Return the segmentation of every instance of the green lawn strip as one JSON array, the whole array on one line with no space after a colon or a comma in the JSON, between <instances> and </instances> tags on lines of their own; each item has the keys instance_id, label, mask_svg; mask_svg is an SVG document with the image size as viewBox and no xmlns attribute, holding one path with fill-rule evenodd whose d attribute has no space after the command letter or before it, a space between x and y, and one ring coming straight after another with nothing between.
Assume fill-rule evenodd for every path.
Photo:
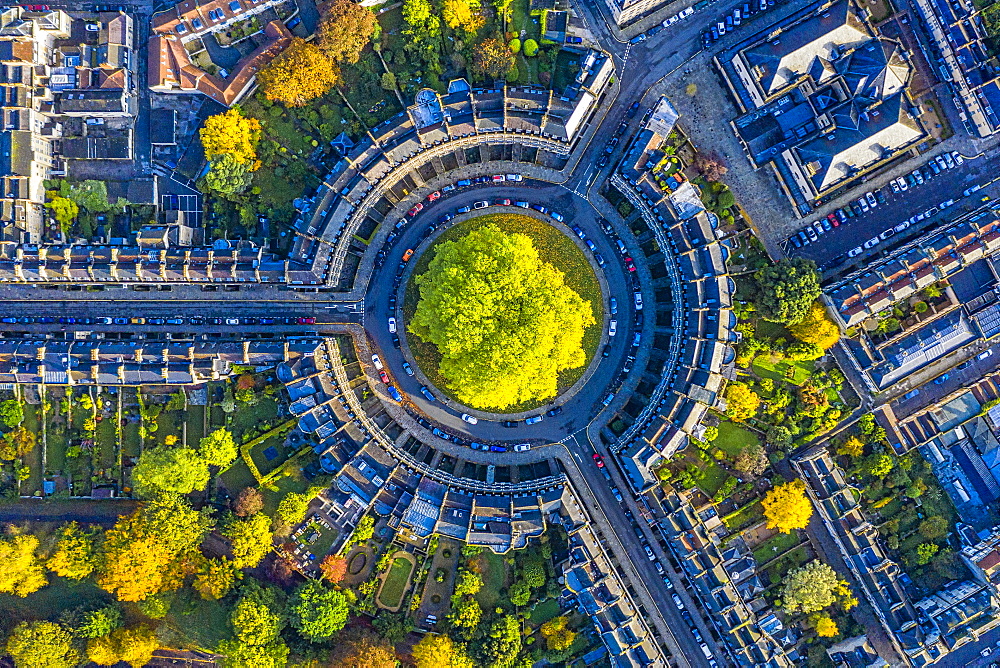
<instances>
[{"instance_id":1,"label":"green lawn strip","mask_svg":"<svg viewBox=\"0 0 1000 668\"><path fill-rule=\"evenodd\" d=\"M401 557L394 560L390 568L378 597L380 604L388 608L397 608L401 603L413 566L410 560Z\"/></svg>"},{"instance_id":2,"label":"green lawn strip","mask_svg":"<svg viewBox=\"0 0 1000 668\"><path fill-rule=\"evenodd\" d=\"M218 601L204 601L193 588L184 588L177 591L164 624L180 636L183 642L173 646L191 646L199 648L215 648L221 640L231 636L229 621L231 606Z\"/></svg>"},{"instance_id":3,"label":"green lawn strip","mask_svg":"<svg viewBox=\"0 0 1000 668\"><path fill-rule=\"evenodd\" d=\"M205 406L188 405L186 421L187 423L187 444L192 447L197 447L201 440L205 435L204 421L206 408Z\"/></svg>"},{"instance_id":4,"label":"green lawn strip","mask_svg":"<svg viewBox=\"0 0 1000 668\"><path fill-rule=\"evenodd\" d=\"M750 445L760 443L755 433L744 428L729 421L725 421L720 423L718 427L719 435L716 440L712 441L712 445L722 450L732 457L737 456L742 449Z\"/></svg>"},{"instance_id":5,"label":"green lawn strip","mask_svg":"<svg viewBox=\"0 0 1000 668\"><path fill-rule=\"evenodd\" d=\"M779 533L769 539L754 549L753 555L758 564L763 564L780 555L799 544L800 540L795 531L788 533Z\"/></svg>"},{"instance_id":6,"label":"green lawn strip","mask_svg":"<svg viewBox=\"0 0 1000 668\"><path fill-rule=\"evenodd\" d=\"M141 442L139 436L139 423L130 420L123 428L122 441L123 454L126 456L138 456L141 452Z\"/></svg>"},{"instance_id":7,"label":"green lawn strip","mask_svg":"<svg viewBox=\"0 0 1000 668\"><path fill-rule=\"evenodd\" d=\"M482 568L480 573L485 584L475 596L483 610L491 611L495 609L500 598L500 590L508 588L508 567L501 556L487 550L477 557Z\"/></svg>"},{"instance_id":8,"label":"green lawn strip","mask_svg":"<svg viewBox=\"0 0 1000 668\"><path fill-rule=\"evenodd\" d=\"M257 480L244 461L240 459L235 462L224 472L219 477L223 485L234 495L246 487L256 487L258 484Z\"/></svg>"},{"instance_id":9,"label":"green lawn strip","mask_svg":"<svg viewBox=\"0 0 1000 668\"><path fill-rule=\"evenodd\" d=\"M557 599L548 599L537 604L531 612L530 619L530 623L536 626L540 625L559 615L560 611L559 603Z\"/></svg>"},{"instance_id":10,"label":"green lawn strip","mask_svg":"<svg viewBox=\"0 0 1000 668\"><path fill-rule=\"evenodd\" d=\"M704 475L698 482L698 486L707 496L712 497L719 491L728 477L729 473L713 462L706 463L699 461L700 467Z\"/></svg>"},{"instance_id":11,"label":"green lawn strip","mask_svg":"<svg viewBox=\"0 0 1000 668\"><path fill-rule=\"evenodd\" d=\"M237 409L232 415L231 431L236 439L242 439L245 433L252 428L259 427L264 422L272 422L278 415L278 403L275 398L267 396L261 396L257 404L253 405L242 404L237 401Z\"/></svg>"},{"instance_id":12,"label":"green lawn strip","mask_svg":"<svg viewBox=\"0 0 1000 668\"><path fill-rule=\"evenodd\" d=\"M102 467L109 468L117 464L117 460L115 450L116 440L115 417L113 417L103 419L97 423L95 433L95 439L97 446L100 450L100 461ZM51 456L52 450L50 446L50 467L52 466L51 461Z\"/></svg>"},{"instance_id":13,"label":"green lawn strip","mask_svg":"<svg viewBox=\"0 0 1000 668\"><path fill-rule=\"evenodd\" d=\"M24 463L30 467L30 477L21 484L21 493L26 494L41 493L43 473L42 464L42 455L43 443L40 437L39 406L27 405L24 408L24 417L23 426L32 433L37 435L35 447L24 458Z\"/></svg>"},{"instance_id":14,"label":"green lawn strip","mask_svg":"<svg viewBox=\"0 0 1000 668\"><path fill-rule=\"evenodd\" d=\"M768 355L762 354L754 359L752 368L755 374L762 378L770 378L776 381L800 385L812 376L815 364L812 360L791 363L782 359L776 363L771 361ZM795 372L790 376L786 375L792 366Z\"/></svg>"},{"instance_id":15,"label":"green lawn strip","mask_svg":"<svg viewBox=\"0 0 1000 668\"><path fill-rule=\"evenodd\" d=\"M113 597L89 581L77 581L61 577L48 573L49 584L26 598L22 598L7 594L0 594L0 618L14 620L56 619L62 611L79 606L95 609L112 601Z\"/></svg>"},{"instance_id":16,"label":"green lawn strip","mask_svg":"<svg viewBox=\"0 0 1000 668\"><path fill-rule=\"evenodd\" d=\"M435 242L455 240L490 223L509 233L523 233L530 237L543 258L565 274L565 283L585 300L590 301L597 324L603 322L603 296L595 274L586 257L570 238L554 227L533 217L517 214L487 214L460 223L443 232ZM450 396L443 378L438 372L440 357L435 346L421 341L415 335L409 335L407 341L421 369L438 389ZM413 280L407 284L403 305L403 321L409 321L415 311L420 292ZM598 324L586 329L582 343L588 363L593 356L600 341L602 330ZM586 369L586 364L578 368L564 371L559 375L559 392L564 391L581 378ZM416 276L425 272L434 254L431 248L417 259L412 275ZM547 403L536 401L513 406L505 410L512 413L534 409Z\"/></svg>"},{"instance_id":17,"label":"green lawn strip","mask_svg":"<svg viewBox=\"0 0 1000 668\"><path fill-rule=\"evenodd\" d=\"M756 320L755 325L756 336L761 339L773 340L784 337L787 341L793 338L790 333L783 325L765 320L761 318Z\"/></svg>"},{"instance_id":18,"label":"green lawn strip","mask_svg":"<svg viewBox=\"0 0 1000 668\"><path fill-rule=\"evenodd\" d=\"M732 530L738 530L751 525L763 518L763 510L759 500L755 500L741 507L732 513L722 518L725 525Z\"/></svg>"}]
</instances>

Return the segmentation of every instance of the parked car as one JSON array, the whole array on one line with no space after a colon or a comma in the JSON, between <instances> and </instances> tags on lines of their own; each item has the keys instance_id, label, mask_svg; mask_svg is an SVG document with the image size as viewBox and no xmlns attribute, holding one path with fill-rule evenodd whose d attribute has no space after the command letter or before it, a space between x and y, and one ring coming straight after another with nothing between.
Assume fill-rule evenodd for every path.
<instances>
[{"instance_id":1,"label":"parked car","mask_svg":"<svg viewBox=\"0 0 1000 668\"><path fill-rule=\"evenodd\" d=\"M478 419L471 415L464 413L460 416L462 420L470 424L474 425L478 424Z\"/></svg>"},{"instance_id":2,"label":"parked car","mask_svg":"<svg viewBox=\"0 0 1000 668\"><path fill-rule=\"evenodd\" d=\"M399 403L403 402L402 401L402 396L398 390L394 386L390 385L387 388L387 390L392 399Z\"/></svg>"},{"instance_id":3,"label":"parked car","mask_svg":"<svg viewBox=\"0 0 1000 668\"><path fill-rule=\"evenodd\" d=\"M524 421L526 425L531 425L539 423L543 419L541 415L536 415L525 419Z\"/></svg>"},{"instance_id":4,"label":"parked car","mask_svg":"<svg viewBox=\"0 0 1000 668\"><path fill-rule=\"evenodd\" d=\"M406 375L410 376L414 376L414 371L409 363L404 361L402 364L402 368Z\"/></svg>"},{"instance_id":5,"label":"parked car","mask_svg":"<svg viewBox=\"0 0 1000 668\"><path fill-rule=\"evenodd\" d=\"M545 412L548 417L555 417L563 412L563 408L561 406L557 406Z\"/></svg>"},{"instance_id":6,"label":"parked car","mask_svg":"<svg viewBox=\"0 0 1000 668\"><path fill-rule=\"evenodd\" d=\"M420 390L421 394L429 401L432 402L436 401L436 398L430 390L425 386L421 385Z\"/></svg>"},{"instance_id":7,"label":"parked car","mask_svg":"<svg viewBox=\"0 0 1000 668\"><path fill-rule=\"evenodd\" d=\"M639 292L635 292L634 297L635 309L638 311L643 309L643 303L642 294Z\"/></svg>"},{"instance_id":8,"label":"parked car","mask_svg":"<svg viewBox=\"0 0 1000 668\"><path fill-rule=\"evenodd\" d=\"M513 450L516 452L523 452L531 450L531 445L528 443L521 443L513 446Z\"/></svg>"},{"instance_id":9,"label":"parked car","mask_svg":"<svg viewBox=\"0 0 1000 668\"><path fill-rule=\"evenodd\" d=\"M617 327L617 321L612 319L609 323L609 336L612 337L616 335Z\"/></svg>"},{"instance_id":10,"label":"parked car","mask_svg":"<svg viewBox=\"0 0 1000 668\"><path fill-rule=\"evenodd\" d=\"M396 333L396 320L393 316L388 319L388 331L391 333Z\"/></svg>"},{"instance_id":11,"label":"parked car","mask_svg":"<svg viewBox=\"0 0 1000 668\"><path fill-rule=\"evenodd\" d=\"M371 357L372 363L376 370L381 370L384 368L382 362L377 354L373 354Z\"/></svg>"}]
</instances>

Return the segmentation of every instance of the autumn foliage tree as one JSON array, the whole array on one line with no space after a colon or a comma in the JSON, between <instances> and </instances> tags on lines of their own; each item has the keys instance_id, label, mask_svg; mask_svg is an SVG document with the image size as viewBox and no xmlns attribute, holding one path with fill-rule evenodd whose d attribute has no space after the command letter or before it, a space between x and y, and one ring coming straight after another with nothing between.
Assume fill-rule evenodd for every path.
<instances>
[{"instance_id":1,"label":"autumn foliage tree","mask_svg":"<svg viewBox=\"0 0 1000 668\"><path fill-rule=\"evenodd\" d=\"M566 616L558 616L544 623L541 627L540 632L545 638L548 649L556 651L562 651L568 649L572 644L577 634L567 627L568 619Z\"/></svg>"},{"instance_id":2,"label":"autumn foliage tree","mask_svg":"<svg viewBox=\"0 0 1000 668\"><path fill-rule=\"evenodd\" d=\"M283 104L290 107L301 107L312 100L325 94L340 82L340 72L333 60L316 45L296 37L286 49L258 72L257 79L266 98Z\"/></svg>"},{"instance_id":3,"label":"autumn foliage tree","mask_svg":"<svg viewBox=\"0 0 1000 668\"><path fill-rule=\"evenodd\" d=\"M800 322L789 326L789 330L796 339L806 343L812 343L825 350L836 344L840 337L840 330L830 317L820 301L816 299L810 307L808 312Z\"/></svg>"},{"instance_id":4,"label":"autumn foliage tree","mask_svg":"<svg viewBox=\"0 0 1000 668\"><path fill-rule=\"evenodd\" d=\"M756 415L758 409L760 405L760 397L744 383L736 382L730 382L726 390L727 412L727 416L736 421L744 421Z\"/></svg>"},{"instance_id":5,"label":"autumn foliage tree","mask_svg":"<svg viewBox=\"0 0 1000 668\"><path fill-rule=\"evenodd\" d=\"M321 17L316 31L318 47L329 57L337 63L357 63L363 50L372 40L380 27L375 14L371 9L351 0L334 0L320 7Z\"/></svg>"},{"instance_id":6,"label":"autumn foliage tree","mask_svg":"<svg viewBox=\"0 0 1000 668\"><path fill-rule=\"evenodd\" d=\"M762 502L764 515L767 520L767 527L788 533L795 529L800 529L806 526L814 510L805 492L805 484L800 478L788 483L778 485L767 492Z\"/></svg>"},{"instance_id":7,"label":"autumn foliage tree","mask_svg":"<svg viewBox=\"0 0 1000 668\"><path fill-rule=\"evenodd\" d=\"M442 9L442 16L445 22L450 28L468 33L476 33L485 23L485 19L478 13L479 3L474 0L443 0Z\"/></svg>"},{"instance_id":8,"label":"autumn foliage tree","mask_svg":"<svg viewBox=\"0 0 1000 668\"><path fill-rule=\"evenodd\" d=\"M234 107L225 112L208 117L199 131L199 135L206 159L210 161L219 156L230 155L236 162L249 165L253 171L258 166L256 149L261 137L261 125L256 119L244 117L238 108Z\"/></svg>"},{"instance_id":9,"label":"autumn foliage tree","mask_svg":"<svg viewBox=\"0 0 1000 668\"><path fill-rule=\"evenodd\" d=\"M3 566L0 570L0 594L10 594L23 598L37 591L46 585L47 581L42 563L36 553L40 543L36 536L28 534L0 538L0 562Z\"/></svg>"},{"instance_id":10,"label":"autumn foliage tree","mask_svg":"<svg viewBox=\"0 0 1000 668\"><path fill-rule=\"evenodd\" d=\"M153 630L144 624L134 628L120 628L113 631L110 635L89 640L87 648L87 655L89 660L99 665L108 666L114 665L120 662L125 662L136 668L141 668L152 660L153 654L160 645Z\"/></svg>"},{"instance_id":11,"label":"autumn foliage tree","mask_svg":"<svg viewBox=\"0 0 1000 668\"><path fill-rule=\"evenodd\" d=\"M347 560L340 555L330 554L323 559L319 566L321 572L326 580L332 584L339 583L347 573Z\"/></svg>"},{"instance_id":12,"label":"autumn foliage tree","mask_svg":"<svg viewBox=\"0 0 1000 668\"><path fill-rule=\"evenodd\" d=\"M48 621L33 621L31 622L22 622L14 628L6 644L6 651L14 661L16 668L72 668L79 663L81 657L73 645L73 639L70 633L59 625Z\"/></svg>"},{"instance_id":13,"label":"autumn foliage tree","mask_svg":"<svg viewBox=\"0 0 1000 668\"><path fill-rule=\"evenodd\" d=\"M329 668L396 668L399 664L393 647L387 642L378 636L369 632L358 630L352 630L339 637L330 659Z\"/></svg>"},{"instance_id":14,"label":"autumn foliage tree","mask_svg":"<svg viewBox=\"0 0 1000 668\"><path fill-rule=\"evenodd\" d=\"M475 46L473 66L474 70L486 77L495 79L503 77L515 62L514 56L508 44L502 40L495 38L487 38Z\"/></svg>"},{"instance_id":15,"label":"autumn foliage tree","mask_svg":"<svg viewBox=\"0 0 1000 668\"><path fill-rule=\"evenodd\" d=\"M447 635L428 633L414 647L411 653L417 668L473 668L473 663L466 653L464 646L456 643Z\"/></svg>"},{"instance_id":16,"label":"autumn foliage tree","mask_svg":"<svg viewBox=\"0 0 1000 668\"><path fill-rule=\"evenodd\" d=\"M263 498L262 494L257 488L251 487L245 487L238 495L235 503L234 510L235 514L241 517L246 517L255 513L260 512L263 508Z\"/></svg>"},{"instance_id":17,"label":"autumn foliage tree","mask_svg":"<svg viewBox=\"0 0 1000 668\"><path fill-rule=\"evenodd\" d=\"M97 559L97 535L95 531L83 530L77 522L70 522L62 527L58 533L58 540L55 550L46 563L47 568L60 576L78 580L88 577L95 570Z\"/></svg>"}]
</instances>

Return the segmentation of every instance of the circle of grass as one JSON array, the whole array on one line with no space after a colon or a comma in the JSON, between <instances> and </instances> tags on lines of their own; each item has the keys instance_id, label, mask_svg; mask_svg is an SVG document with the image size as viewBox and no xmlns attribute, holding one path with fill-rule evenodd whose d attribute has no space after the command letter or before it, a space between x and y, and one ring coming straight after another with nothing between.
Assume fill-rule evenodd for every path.
<instances>
[{"instance_id":1,"label":"circle of grass","mask_svg":"<svg viewBox=\"0 0 1000 668\"><path fill-rule=\"evenodd\" d=\"M363 571L367 563L368 559L367 555L363 552L359 552L350 559L348 566L348 573L352 575L358 575Z\"/></svg>"},{"instance_id":2,"label":"circle of grass","mask_svg":"<svg viewBox=\"0 0 1000 668\"><path fill-rule=\"evenodd\" d=\"M596 323L585 329L582 344L586 361L578 368L564 370L559 374L557 396L573 385L582 377L593 358L601 339L603 316L603 298L599 282L592 266L583 252L567 234L554 226L531 216L517 213L494 213L467 219L442 232L418 258L405 288L402 312L404 323L408 323L415 312L419 298L419 288L413 278L425 272L434 256L434 247L444 241L454 241L479 228L493 224L506 233L521 233L530 237L541 258L565 274L565 283L583 299L590 302ZM441 358L436 346L411 334L407 339L408 346L418 366L436 388L454 401L459 402L448 388L445 380L438 371ZM552 402L551 398L524 402L510 407L502 412L511 414L532 410Z\"/></svg>"}]
</instances>

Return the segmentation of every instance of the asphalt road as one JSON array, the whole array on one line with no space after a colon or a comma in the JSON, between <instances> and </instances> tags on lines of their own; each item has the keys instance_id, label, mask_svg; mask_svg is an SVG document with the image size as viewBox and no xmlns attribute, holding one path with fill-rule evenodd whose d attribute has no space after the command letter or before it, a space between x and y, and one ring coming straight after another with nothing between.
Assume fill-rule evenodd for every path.
<instances>
[{"instance_id":1,"label":"asphalt road","mask_svg":"<svg viewBox=\"0 0 1000 668\"><path fill-rule=\"evenodd\" d=\"M1000 189L995 183L966 197L962 193L973 185L991 183L996 175L991 160L983 155L966 160L962 165L949 169L903 192L894 193L889 185L880 189L886 201L824 233L819 240L797 249L789 240L782 241L782 247L789 255L804 257L815 261L821 270L846 269L843 265L861 265L882 254L919 236L929 229L943 224L964 212L981 205L981 196L998 196ZM926 218L891 236L853 258L846 257L848 252L918 214L924 213L949 199L956 200L953 205ZM919 167L914 163L910 169Z\"/></svg>"},{"instance_id":2,"label":"asphalt road","mask_svg":"<svg viewBox=\"0 0 1000 668\"><path fill-rule=\"evenodd\" d=\"M590 205L564 187L527 181L509 186L485 185L463 189L429 204L401 230L382 267L375 272L369 286L364 312L364 324L392 381L413 407L449 432L476 442L557 442L585 426L615 381L625 357L637 350L631 346L634 317L633 291L620 252L601 228ZM438 400L430 402L420 393L421 381L417 376L408 376L401 367L407 360L415 370L418 366L414 359L406 357L403 350L395 348L388 327L388 317L395 317L399 328L403 327L402 307L405 282L396 287L396 278L402 275L399 266L405 250L415 249L414 257L404 266L408 270L446 226L438 222L441 216L483 199L494 201L501 198L537 203L564 214L567 223L580 226L605 260L604 268L598 267L591 251L583 250L595 269L604 277L609 294L604 295L605 319L597 324L607 332L608 321L613 318L617 321L617 335L606 338L611 351L607 358L602 357L600 344L592 362L596 367L586 384L575 396L558 398L555 404L563 406L563 413L555 418L543 415L549 406L530 412L544 417L540 423L526 426L521 419L516 428L506 428L481 412L472 410L448 400L440 390L431 388ZM618 315L609 315L608 300L611 295L617 299ZM463 421L460 416L466 412L479 418L476 426ZM438 228L429 239L422 238L431 223ZM396 308L390 312L388 304L391 294L397 295ZM480 213L500 210L490 207Z\"/></svg>"}]
</instances>

